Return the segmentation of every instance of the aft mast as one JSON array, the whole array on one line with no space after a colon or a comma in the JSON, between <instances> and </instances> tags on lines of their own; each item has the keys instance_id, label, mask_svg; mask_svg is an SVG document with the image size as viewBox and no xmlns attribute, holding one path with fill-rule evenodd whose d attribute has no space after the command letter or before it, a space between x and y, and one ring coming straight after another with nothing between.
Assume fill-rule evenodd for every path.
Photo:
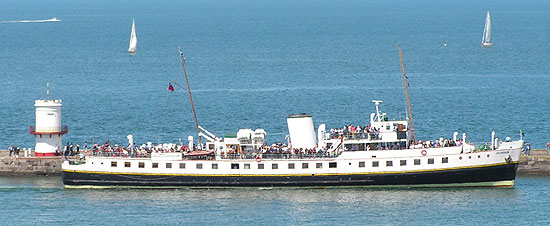
<instances>
[{"instance_id":1,"label":"aft mast","mask_svg":"<svg viewBox=\"0 0 550 226\"><path fill-rule=\"evenodd\" d=\"M200 134L201 133L200 128L197 117L191 92L187 74L186 75L185 63L185 59L181 50L181 48L179 48L181 63L183 70L189 96L192 109L196 126L198 136L199 140L199 148L201 148L202 144L202 142Z\"/></svg>"},{"instance_id":2,"label":"aft mast","mask_svg":"<svg viewBox=\"0 0 550 226\"><path fill-rule=\"evenodd\" d=\"M413 120L410 102L408 90L408 86L407 79L405 72L403 60L402 51L399 44L398 48L400 57L403 76L405 89L407 102L408 106L409 116L411 124L411 129L413 137L413 142L416 142L414 128L413 124Z\"/></svg>"}]
</instances>

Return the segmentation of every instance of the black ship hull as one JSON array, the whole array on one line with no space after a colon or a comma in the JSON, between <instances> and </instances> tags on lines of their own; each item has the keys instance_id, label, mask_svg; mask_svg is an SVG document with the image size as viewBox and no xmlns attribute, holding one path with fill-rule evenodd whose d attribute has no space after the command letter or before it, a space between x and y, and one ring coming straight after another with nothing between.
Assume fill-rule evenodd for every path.
<instances>
[{"instance_id":1,"label":"black ship hull","mask_svg":"<svg viewBox=\"0 0 550 226\"><path fill-rule=\"evenodd\" d=\"M133 187L261 187L310 186L324 187L335 186L399 186L422 187L469 186L513 186L518 166L516 162L492 165L428 171L361 173L344 174L294 175L198 175L150 174L103 172L77 171L64 170L62 174L63 182L66 187L122 187L126 186Z\"/></svg>"}]
</instances>

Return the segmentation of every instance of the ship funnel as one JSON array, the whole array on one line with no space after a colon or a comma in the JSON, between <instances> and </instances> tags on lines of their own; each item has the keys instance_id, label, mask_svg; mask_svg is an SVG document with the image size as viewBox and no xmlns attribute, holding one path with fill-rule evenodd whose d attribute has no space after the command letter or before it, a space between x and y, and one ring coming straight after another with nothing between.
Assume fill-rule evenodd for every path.
<instances>
[{"instance_id":1,"label":"ship funnel","mask_svg":"<svg viewBox=\"0 0 550 226\"><path fill-rule=\"evenodd\" d=\"M287 116L287 123L289 131L290 139L290 143L293 149L297 149L301 148L306 149L311 149L316 147L317 145L313 123L311 115L303 113L305 114L295 114Z\"/></svg>"}]
</instances>

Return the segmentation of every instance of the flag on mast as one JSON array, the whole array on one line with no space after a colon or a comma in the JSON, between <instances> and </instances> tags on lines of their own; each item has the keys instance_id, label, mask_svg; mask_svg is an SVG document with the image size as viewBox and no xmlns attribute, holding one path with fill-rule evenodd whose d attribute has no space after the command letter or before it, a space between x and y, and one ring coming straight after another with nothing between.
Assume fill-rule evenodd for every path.
<instances>
[{"instance_id":1,"label":"flag on mast","mask_svg":"<svg viewBox=\"0 0 550 226\"><path fill-rule=\"evenodd\" d=\"M174 91L174 88L171 83L169 83L168 90L172 92Z\"/></svg>"}]
</instances>

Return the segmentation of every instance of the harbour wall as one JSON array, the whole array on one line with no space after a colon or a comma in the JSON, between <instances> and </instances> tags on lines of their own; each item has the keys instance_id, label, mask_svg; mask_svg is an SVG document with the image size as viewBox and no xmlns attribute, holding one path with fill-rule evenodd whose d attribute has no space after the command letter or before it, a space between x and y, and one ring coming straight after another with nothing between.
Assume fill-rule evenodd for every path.
<instances>
[{"instance_id":1,"label":"harbour wall","mask_svg":"<svg viewBox=\"0 0 550 226\"><path fill-rule=\"evenodd\" d=\"M53 176L61 174L62 157L58 156L54 157L34 157L34 153L31 153L30 157L23 157L25 153L20 153L19 157L9 156L9 152L6 150L0 150L0 176L30 176L34 175L43 176ZM546 150L532 150L530 156L521 156L518 172L519 175L535 175L550 176L550 155L546 155ZM78 156L70 157L71 158L78 159Z\"/></svg>"},{"instance_id":2,"label":"harbour wall","mask_svg":"<svg viewBox=\"0 0 550 226\"><path fill-rule=\"evenodd\" d=\"M520 161L518 172L519 175L533 175L550 176L550 155L547 155L547 150L532 150L529 156L523 155L521 156Z\"/></svg>"},{"instance_id":3,"label":"harbour wall","mask_svg":"<svg viewBox=\"0 0 550 226\"><path fill-rule=\"evenodd\" d=\"M19 157L9 156L9 152L6 150L0 150L0 176L56 176L61 175L62 156L44 157L34 157L34 152L30 153L29 157L24 157L23 151L19 152ZM72 158L78 158L77 156Z\"/></svg>"}]
</instances>

